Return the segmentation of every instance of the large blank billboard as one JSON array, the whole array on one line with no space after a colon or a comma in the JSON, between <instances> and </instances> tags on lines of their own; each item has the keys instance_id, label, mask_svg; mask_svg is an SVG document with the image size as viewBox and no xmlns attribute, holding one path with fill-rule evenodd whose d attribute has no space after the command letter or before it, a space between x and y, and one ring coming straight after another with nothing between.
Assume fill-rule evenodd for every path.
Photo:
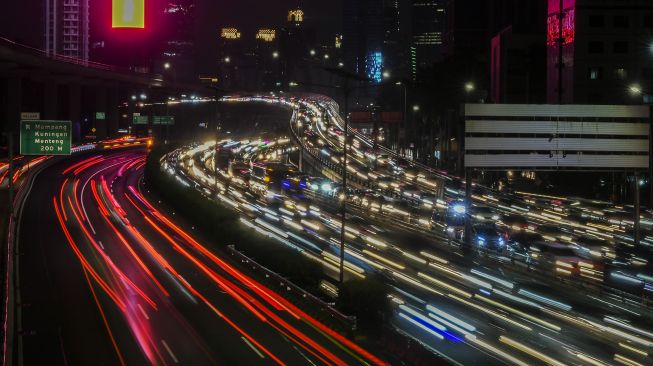
<instances>
[{"instance_id":1,"label":"large blank billboard","mask_svg":"<svg viewBox=\"0 0 653 366\"><path fill-rule=\"evenodd\" d=\"M145 28L145 9L144 0L112 0L112 28Z\"/></svg>"},{"instance_id":2,"label":"large blank billboard","mask_svg":"<svg viewBox=\"0 0 653 366\"><path fill-rule=\"evenodd\" d=\"M466 104L464 108L465 130L465 166L469 168L502 169L622 169L643 170L649 167L649 144L650 114L648 106L572 105L522 105L500 104Z\"/></svg>"}]
</instances>

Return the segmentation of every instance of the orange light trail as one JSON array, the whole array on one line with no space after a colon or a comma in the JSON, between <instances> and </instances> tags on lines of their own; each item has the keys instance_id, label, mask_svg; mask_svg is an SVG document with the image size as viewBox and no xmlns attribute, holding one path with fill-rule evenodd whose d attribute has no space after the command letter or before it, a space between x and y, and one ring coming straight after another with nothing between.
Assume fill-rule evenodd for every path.
<instances>
[{"instance_id":1,"label":"orange light trail","mask_svg":"<svg viewBox=\"0 0 653 366\"><path fill-rule=\"evenodd\" d=\"M184 231L161 214L139 193L132 187L128 189L142 202L149 208L154 216L188 242L195 248L222 268L258 293L272 305L277 304L288 310L289 313L296 317L300 317L312 324L314 326L370 361L375 364L380 365L385 365L386 363L362 348L308 315L279 295L268 289L237 270L216 256L210 251L204 247ZM278 322L310 345L321 351L323 350L329 354L329 351L324 349L313 341L271 312L261 309L272 319ZM153 222L144 215L145 220L169 240L173 240L167 234L163 233L161 229ZM337 360L337 356L332 356Z\"/></svg>"}]
</instances>

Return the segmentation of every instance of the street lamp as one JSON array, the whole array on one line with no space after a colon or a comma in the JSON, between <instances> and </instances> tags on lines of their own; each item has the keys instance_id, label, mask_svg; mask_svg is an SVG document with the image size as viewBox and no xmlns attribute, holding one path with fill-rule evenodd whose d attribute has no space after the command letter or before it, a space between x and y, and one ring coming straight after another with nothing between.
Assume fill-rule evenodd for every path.
<instances>
[{"instance_id":1,"label":"street lamp","mask_svg":"<svg viewBox=\"0 0 653 366\"><path fill-rule=\"evenodd\" d=\"M325 54L324 57L324 59L329 59L329 54Z\"/></svg>"},{"instance_id":2,"label":"street lamp","mask_svg":"<svg viewBox=\"0 0 653 366\"><path fill-rule=\"evenodd\" d=\"M137 96L136 95L132 95L131 98L131 100L135 101L137 98Z\"/></svg>"},{"instance_id":3,"label":"street lamp","mask_svg":"<svg viewBox=\"0 0 653 366\"><path fill-rule=\"evenodd\" d=\"M224 58L224 62L226 63L230 63L230 61L231 61L229 56L228 56Z\"/></svg>"},{"instance_id":4,"label":"street lamp","mask_svg":"<svg viewBox=\"0 0 653 366\"><path fill-rule=\"evenodd\" d=\"M140 98L141 100L145 100L147 99L147 95L143 93L140 94Z\"/></svg>"},{"instance_id":5,"label":"street lamp","mask_svg":"<svg viewBox=\"0 0 653 366\"><path fill-rule=\"evenodd\" d=\"M274 51L272 54L272 56L275 60L276 59L279 57L279 53L278 51Z\"/></svg>"},{"instance_id":6,"label":"street lamp","mask_svg":"<svg viewBox=\"0 0 653 366\"><path fill-rule=\"evenodd\" d=\"M633 84L628 87L629 92L634 96L638 96L642 94L643 92L641 88L638 84Z\"/></svg>"},{"instance_id":7,"label":"street lamp","mask_svg":"<svg viewBox=\"0 0 653 366\"><path fill-rule=\"evenodd\" d=\"M169 62L165 62L163 66L165 67L163 68L167 70L170 69L171 65Z\"/></svg>"},{"instance_id":8,"label":"street lamp","mask_svg":"<svg viewBox=\"0 0 653 366\"><path fill-rule=\"evenodd\" d=\"M416 112L420 110L420 106L418 105L413 105L412 109L415 113Z\"/></svg>"},{"instance_id":9,"label":"street lamp","mask_svg":"<svg viewBox=\"0 0 653 366\"><path fill-rule=\"evenodd\" d=\"M313 49L310 50L310 55L313 56L317 55L316 54L316 51Z\"/></svg>"},{"instance_id":10,"label":"street lamp","mask_svg":"<svg viewBox=\"0 0 653 366\"><path fill-rule=\"evenodd\" d=\"M467 93L469 93L475 90L475 86L474 83L470 82L466 82L468 83L465 83L464 88Z\"/></svg>"},{"instance_id":11,"label":"street lamp","mask_svg":"<svg viewBox=\"0 0 653 366\"><path fill-rule=\"evenodd\" d=\"M338 65L338 67L342 67L345 65L341 62L339 62Z\"/></svg>"},{"instance_id":12,"label":"street lamp","mask_svg":"<svg viewBox=\"0 0 653 366\"><path fill-rule=\"evenodd\" d=\"M387 79L391 77L391 75L390 71L386 70L384 72L383 70L382 77L385 79Z\"/></svg>"}]
</instances>

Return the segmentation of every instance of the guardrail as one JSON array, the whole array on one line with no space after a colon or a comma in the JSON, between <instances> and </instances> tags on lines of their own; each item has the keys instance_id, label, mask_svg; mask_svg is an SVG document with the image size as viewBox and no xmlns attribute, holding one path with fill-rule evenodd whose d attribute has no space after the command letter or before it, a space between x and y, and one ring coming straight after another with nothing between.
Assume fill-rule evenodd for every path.
<instances>
[{"instance_id":1,"label":"guardrail","mask_svg":"<svg viewBox=\"0 0 653 366\"><path fill-rule=\"evenodd\" d=\"M148 73L149 72L140 72L137 70L122 68L107 64L81 59L62 55L54 53L49 53L41 49L36 48L19 43L6 38L0 37L0 45L16 51L40 57L78 66L100 70L124 73L129 73L154 77L160 77L160 75Z\"/></svg>"},{"instance_id":2,"label":"guardrail","mask_svg":"<svg viewBox=\"0 0 653 366\"><path fill-rule=\"evenodd\" d=\"M43 160L43 164L39 164L34 168L28 169L26 174L19 177L15 184L17 184L13 207L14 211L10 213L7 228L8 233L7 237L6 246L3 250L6 254L2 259L7 272L3 274L5 282L4 291L3 324L2 330L3 344L2 366L13 365L15 361L14 354L15 349L14 334L16 330L16 298L15 285L16 287L15 269L18 265L16 234L19 229L21 216L23 205L29 193L29 190L34 180L40 171L50 166L65 157L61 156L54 159L47 159ZM86 144L74 146L71 150L71 154L76 154L89 151L93 151L99 147L95 144ZM136 145L125 146L127 149Z\"/></svg>"},{"instance_id":3,"label":"guardrail","mask_svg":"<svg viewBox=\"0 0 653 366\"><path fill-rule=\"evenodd\" d=\"M301 297L310 302L313 307L311 308L323 311L329 314L331 318L343 324L350 330L354 330L356 325L356 318L353 316L348 316L339 312L327 303L281 276L275 272L270 270L244 254L238 251L234 245L229 245L226 250L234 257L244 263L251 266L255 269L260 271L264 274L266 278L270 278L275 280L284 291L293 291L301 295Z\"/></svg>"}]
</instances>

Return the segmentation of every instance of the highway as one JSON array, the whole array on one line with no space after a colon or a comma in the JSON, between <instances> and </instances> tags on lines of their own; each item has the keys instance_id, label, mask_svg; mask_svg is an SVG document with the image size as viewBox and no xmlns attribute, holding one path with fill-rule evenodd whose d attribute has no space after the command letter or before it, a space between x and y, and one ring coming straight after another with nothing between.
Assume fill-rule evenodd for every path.
<instances>
[{"instance_id":1,"label":"highway","mask_svg":"<svg viewBox=\"0 0 653 366\"><path fill-rule=\"evenodd\" d=\"M146 150L142 148L95 151L55 162L39 173L25 203L19 229L18 295L19 357L25 365L61 364L76 365L139 365L279 364L286 365L309 364L345 365L354 364L385 364L381 360L323 325L277 294L233 266L208 244L198 241L185 226L159 210L140 191Z\"/></svg>"},{"instance_id":2,"label":"highway","mask_svg":"<svg viewBox=\"0 0 653 366\"><path fill-rule=\"evenodd\" d=\"M357 193L347 193L350 212L347 228L346 275L361 277L373 273L382 274L394 288L392 299L396 307L395 327L443 354L464 364L484 363L533 364L619 364L634 365L650 363L650 349L653 345L651 310L630 294L624 299L603 282L605 275L598 265L602 260L588 258L574 262L556 261L553 270L543 270L539 264L530 268L503 253L474 250L473 255L464 255L456 241L447 237L444 223L432 223L430 215L421 218L401 211L397 198L385 207L360 205ZM300 190L288 189L266 192L250 177L246 179L222 170L218 174L218 184L214 179L213 153L216 143L206 142L178 150L168 155L163 168L187 184L195 186L210 196L216 185L223 194L220 199L243 215L242 221L286 245L290 245L322 265L330 276L336 275L340 226L337 210L344 195L333 189L338 183L320 178L304 178L307 186ZM526 204L532 197L511 196L508 204L500 202L506 197L477 186L474 193L475 206L484 201L492 217L474 219L478 221L496 221L496 225L510 231L535 231L546 223L556 222L560 226L572 228L571 242L591 231L598 237L627 231L622 224L598 224L567 219L566 206L585 206L586 202L570 199L554 208L542 203ZM391 178L381 182L379 170L373 171L362 146L371 144L358 134L352 144L351 174L361 177L353 180L354 187L375 190L380 195L388 194L382 184L396 188L412 184L441 197L422 200L424 204L447 206L453 196L459 195L460 183L458 178L412 165L405 167L403 174L385 174ZM246 97L238 102L262 102L293 109L292 127L308 124L301 139L305 150L315 149L338 165L338 143L343 139L337 115L323 98L298 98ZM232 149L242 160L258 163L280 159L297 148L287 136L274 139L253 136L243 140L222 140L220 147ZM645 277L627 274L627 270L641 271L647 260L644 253L614 273L645 287ZM501 221L519 209L514 207L527 207L528 226L514 228ZM313 189L311 184L330 185L327 189ZM400 188L395 196L401 196L409 190ZM604 246L618 241L612 238Z\"/></svg>"}]
</instances>

